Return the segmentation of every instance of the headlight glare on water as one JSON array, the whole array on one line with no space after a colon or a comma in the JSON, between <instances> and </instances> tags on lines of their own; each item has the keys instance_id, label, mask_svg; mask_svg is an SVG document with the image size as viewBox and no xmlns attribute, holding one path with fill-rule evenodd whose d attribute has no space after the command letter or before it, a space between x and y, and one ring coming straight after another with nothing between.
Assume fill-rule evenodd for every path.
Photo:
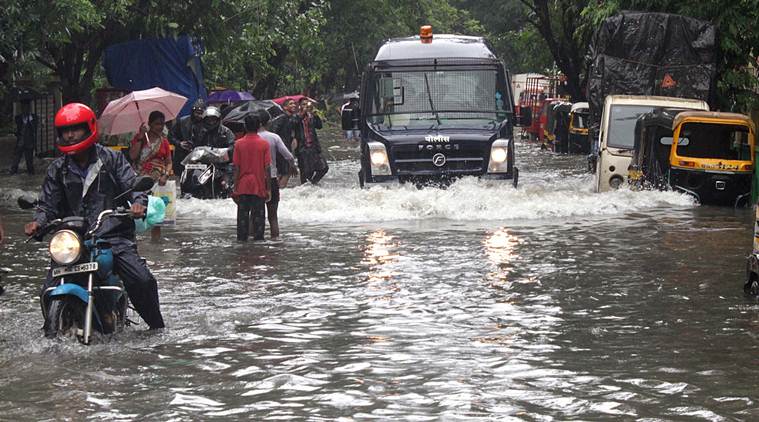
<instances>
[{"instance_id":1,"label":"headlight glare on water","mask_svg":"<svg viewBox=\"0 0 759 422\"><path fill-rule=\"evenodd\" d=\"M68 265L74 263L80 258L81 248L81 242L77 234L70 230L61 230L52 237L49 244L49 251L52 258L55 262L61 265Z\"/></svg>"}]
</instances>

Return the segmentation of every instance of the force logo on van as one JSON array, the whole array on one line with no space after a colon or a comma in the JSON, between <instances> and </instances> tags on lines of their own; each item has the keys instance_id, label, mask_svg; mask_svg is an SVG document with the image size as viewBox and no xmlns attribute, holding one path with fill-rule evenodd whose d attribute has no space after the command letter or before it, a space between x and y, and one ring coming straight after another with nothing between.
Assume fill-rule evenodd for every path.
<instances>
[{"instance_id":1,"label":"force logo on van","mask_svg":"<svg viewBox=\"0 0 759 422\"><path fill-rule=\"evenodd\" d=\"M450 142L450 138L449 136L437 135L435 136L429 135L425 137L425 141L431 143L448 143Z\"/></svg>"}]
</instances>

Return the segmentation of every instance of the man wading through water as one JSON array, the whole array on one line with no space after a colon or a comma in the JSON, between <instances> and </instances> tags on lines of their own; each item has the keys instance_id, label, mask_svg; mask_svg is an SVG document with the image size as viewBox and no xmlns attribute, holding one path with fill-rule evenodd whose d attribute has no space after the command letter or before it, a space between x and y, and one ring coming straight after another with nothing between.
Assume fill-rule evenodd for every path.
<instances>
[{"instance_id":1,"label":"man wading through water","mask_svg":"<svg viewBox=\"0 0 759 422\"><path fill-rule=\"evenodd\" d=\"M259 110L258 115L261 126L259 129L258 134L270 144L270 156L274 157L281 154L287 162L291 170L296 169L294 158L278 135L267 130L267 127L270 117L269 113L265 110ZM277 160L272 160L270 175L271 174L270 184L271 188L271 200L267 202L266 207L267 215L270 226L271 238L274 239L278 238L280 234L278 220L278 205L280 197L280 190L277 177L278 175Z\"/></svg>"},{"instance_id":2,"label":"man wading through water","mask_svg":"<svg viewBox=\"0 0 759 422\"><path fill-rule=\"evenodd\" d=\"M182 174L184 168L181 164L182 160L188 155L199 141L203 127L203 116L205 109L205 102L201 99L197 99L193 105L191 115L184 116L177 120L169 133L169 141L175 147L173 155L173 168L174 174L178 176Z\"/></svg>"},{"instance_id":3,"label":"man wading through water","mask_svg":"<svg viewBox=\"0 0 759 422\"><path fill-rule=\"evenodd\" d=\"M297 115L297 104L293 99L289 98L283 102L283 106L284 113L272 120L270 126L272 132L277 134L282 140L287 148L291 152L297 149L297 142L295 134L296 127L299 125L299 119ZM294 174L294 170L281 154L276 155L279 187L283 188L287 186L290 176Z\"/></svg>"},{"instance_id":4,"label":"man wading through water","mask_svg":"<svg viewBox=\"0 0 759 422\"><path fill-rule=\"evenodd\" d=\"M271 200L271 188L270 184L271 172L271 157L269 143L257 134L261 124L257 113L250 113L245 119L246 135L236 142L233 155L234 173L234 190L232 197L238 207L237 218L237 241L247 241L252 223L253 235L253 240L264 240L265 220L265 203Z\"/></svg>"},{"instance_id":5,"label":"man wading through water","mask_svg":"<svg viewBox=\"0 0 759 422\"><path fill-rule=\"evenodd\" d=\"M295 153L298 159L298 166L300 170L300 180L303 185L307 180L313 184L317 184L328 171L328 166L326 161L323 157L321 148L316 131L322 128L322 122L318 115L314 114L313 105L308 99L304 98L300 102L300 115L299 124L296 128L296 136L298 143Z\"/></svg>"}]
</instances>

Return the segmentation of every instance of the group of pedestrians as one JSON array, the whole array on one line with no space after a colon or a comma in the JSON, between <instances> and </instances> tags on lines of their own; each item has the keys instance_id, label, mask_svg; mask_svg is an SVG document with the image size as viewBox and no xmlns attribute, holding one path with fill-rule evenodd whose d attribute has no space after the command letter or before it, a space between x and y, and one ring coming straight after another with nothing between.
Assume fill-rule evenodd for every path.
<instances>
[{"instance_id":1,"label":"group of pedestrians","mask_svg":"<svg viewBox=\"0 0 759 422\"><path fill-rule=\"evenodd\" d=\"M313 102L304 97L297 102L291 98L286 99L282 106L284 112L273 119L267 110L258 110L246 115L244 127L236 127L234 132L223 124L220 110L213 106L206 106L201 99L195 102L191 114L176 121L169 133L168 142L174 145L175 149L172 166L174 174L181 175L183 168L180 162L197 146L232 147L232 172L230 181L233 185L232 196L238 206L237 239L243 241L247 240L252 230L254 240L263 240L267 215L272 240L279 237L278 209L280 190L288 185L290 177L300 174L301 184L309 183L317 184L328 171L327 161L323 157L317 131L323 127L322 119L314 112Z\"/></svg>"}]
</instances>

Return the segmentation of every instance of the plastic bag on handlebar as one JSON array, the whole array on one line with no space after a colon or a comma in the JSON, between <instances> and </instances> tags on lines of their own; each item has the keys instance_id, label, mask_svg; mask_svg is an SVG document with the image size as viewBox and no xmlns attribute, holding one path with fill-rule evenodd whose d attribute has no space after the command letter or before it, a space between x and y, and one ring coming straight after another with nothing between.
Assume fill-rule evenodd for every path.
<instances>
[{"instance_id":1,"label":"plastic bag on handlebar","mask_svg":"<svg viewBox=\"0 0 759 422\"><path fill-rule=\"evenodd\" d=\"M163 199L155 196L148 196L148 206L146 212L146 217L143 219L135 219L135 227L137 232L141 233L146 231L154 226L163 222L165 218L166 205Z\"/></svg>"}]
</instances>

